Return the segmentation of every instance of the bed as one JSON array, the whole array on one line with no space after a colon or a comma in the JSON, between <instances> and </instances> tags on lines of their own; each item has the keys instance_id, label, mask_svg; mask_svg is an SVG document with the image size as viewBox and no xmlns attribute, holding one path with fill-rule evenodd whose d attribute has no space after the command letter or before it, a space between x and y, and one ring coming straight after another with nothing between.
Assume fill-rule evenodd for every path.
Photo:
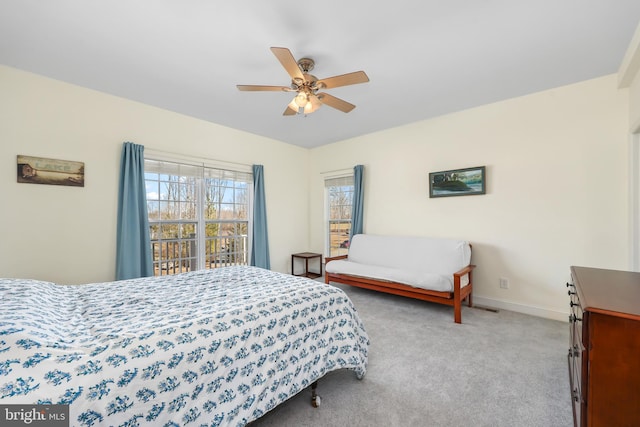
<instances>
[{"instance_id":1,"label":"bed","mask_svg":"<svg viewBox=\"0 0 640 427\"><path fill-rule=\"evenodd\" d=\"M244 426L311 385L328 372L339 369L351 369L360 380L366 373L369 339L356 310L343 290L312 280L253 267L236 266L157 277L72 286L32 280L0 279L0 404L69 404L70 426L114 425L193 426Z\"/></svg>"}]
</instances>

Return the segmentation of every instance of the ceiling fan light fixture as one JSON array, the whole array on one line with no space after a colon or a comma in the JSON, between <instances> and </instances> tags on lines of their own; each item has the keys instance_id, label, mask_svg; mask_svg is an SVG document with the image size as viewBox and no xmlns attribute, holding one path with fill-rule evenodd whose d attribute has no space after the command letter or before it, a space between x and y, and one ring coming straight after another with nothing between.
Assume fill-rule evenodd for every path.
<instances>
[{"instance_id":1,"label":"ceiling fan light fixture","mask_svg":"<svg viewBox=\"0 0 640 427\"><path fill-rule=\"evenodd\" d=\"M304 108L304 112L305 114L309 114L314 112L320 108L322 104L319 98L319 97L314 94L313 94L308 97L308 102L305 106Z\"/></svg>"},{"instance_id":2,"label":"ceiling fan light fixture","mask_svg":"<svg viewBox=\"0 0 640 427\"><path fill-rule=\"evenodd\" d=\"M315 111L311 102L307 102L307 103L304 108L304 114L309 114Z\"/></svg>"},{"instance_id":3,"label":"ceiling fan light fixture","mask_svg":"<svg viewBox=\"0 0 640 427\"><path fill-rule=\"evenodd\" d=\"M306 106L309 102L308 99L307 94L303 92L299 92L297 96L294 98L295 104L302 108Z\"/></svg>"}]
</instances>

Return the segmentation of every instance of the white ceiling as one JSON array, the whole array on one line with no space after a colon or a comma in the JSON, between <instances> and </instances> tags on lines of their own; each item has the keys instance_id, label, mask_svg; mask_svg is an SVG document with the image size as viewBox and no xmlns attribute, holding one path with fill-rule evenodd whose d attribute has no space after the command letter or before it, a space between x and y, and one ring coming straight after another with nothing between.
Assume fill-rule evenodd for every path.
<instances>
[{"instance_id":1,"label":"white ceiling","mask_svg":"<svg viewBox=\"0 0 640 427\"><path fill-rule=\"evenodd\" d=\"M0 0L0 63L9 66L304 147L314 147L464 109L617 72L640 18L640 0L398 0L381 2L366 0L328 0L313 2L278 0L254 0ZM371 82L326 91L358 106L346 114L325 105L313 114L288 117L282 115L293 94L282 92L239 92L235 84L290 85L290 78L270 50L270 46L289 47L295 58L310 57L317 63L312 73L320 79L364 69Z\"/></svg>"}]
</instances>

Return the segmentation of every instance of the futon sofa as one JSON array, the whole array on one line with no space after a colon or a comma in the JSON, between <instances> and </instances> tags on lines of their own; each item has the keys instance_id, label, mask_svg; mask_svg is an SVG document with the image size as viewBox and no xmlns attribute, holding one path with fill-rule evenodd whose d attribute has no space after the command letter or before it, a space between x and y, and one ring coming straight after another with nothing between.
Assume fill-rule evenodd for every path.
<instances>
[{"instance_id":1,"label":"futon sofa","mask_svg":"<svg viewBox=\"0 0 640 427\"><path fill-rule=\"evenodd\" d=\"M469 307L472 307L472 272L475 266L470 264L471 254L471 245L466 241L452 239L408 236L391 236L359 234L352 237L347 255L325 258L325 283L340 283L447 305L454 307L454 322L461 323L462 302L466 299Z\"/></svg>"}]
</instances>

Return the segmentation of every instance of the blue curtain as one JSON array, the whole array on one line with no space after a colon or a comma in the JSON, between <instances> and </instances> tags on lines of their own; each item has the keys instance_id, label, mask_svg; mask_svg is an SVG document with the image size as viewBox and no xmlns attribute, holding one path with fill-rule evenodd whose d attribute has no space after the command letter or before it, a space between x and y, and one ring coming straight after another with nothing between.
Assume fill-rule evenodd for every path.
<instances>
[{"instance_id":1,"label":"blue curtain","mask_svg":"<svg viewBox=\"0 0 640 427\"><path fill-rule=\"evenodd\" d=\"M116 273L116 280L153 276L153 267L147 210L144 171L144 146L134 144L130 142L125 142L122 149L120 169L117 222Z\"/></svg>"},{"instance_id":2,"label":"blue curtain","mask_svg":"<svg viewBox=\"0 0 640 427\"><path fill-rule=\"evenodd\" d=\"M251 253L251 265L254 266L270 269L270 261L268 239L265 195L264 186L264 174L262 165L253 165L254 200L253 219L253 231Z\"/></svg>"},{"instance_id":3,"label":"blue curtain","mask_svg":"<svg viewBox=\"0 0 640 427\"><path fill-rule=\"evenodd\" d=\"M363 183L364 165L358 165L354 167L354 190L352 204L351 228L350 237L351 238L357 234L363 234L363 204L364 190Z\"/></svg>"}]
</instances>

